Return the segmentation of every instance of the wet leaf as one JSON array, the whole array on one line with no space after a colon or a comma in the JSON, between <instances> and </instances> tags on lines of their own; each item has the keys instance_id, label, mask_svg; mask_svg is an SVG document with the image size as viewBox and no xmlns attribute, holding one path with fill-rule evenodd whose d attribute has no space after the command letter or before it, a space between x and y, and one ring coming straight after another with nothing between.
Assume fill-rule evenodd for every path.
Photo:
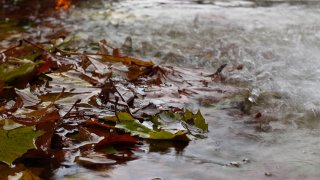
<instances>
[{"instance_id":1,"label":"wet leaf","mask_svg":"<svg viewBox=\"0 0 320 180\"><path fill-rule=\"evenodd\" d=\"M130 114L122 112L120 112L116 114L118 114L119 119L120 123L119 121L116 125L117 129L118 128L126 130L126 131L132 133L130 134L134 136L136 135L142 138L148 138L150 137L149 134L151 131L150 129L143 125L132 117Z\"/></svg>"},{"instance_id":2,"label":"wet leaf","mask_svg":"<svg viewBox=\"0 0 320 180\"><path fill-rule=\"evenodd\" d=\"M34 131L34 127L21 127L11 130L6 130L0 129L0 161L1 161L9 165L13 163L13 161L20 157L30 149L34 149L35 147L34 143L35 139L36 138L42 135L43 133L39 131Z\"/></svg>"},{"instance_id":3,"label":"wet leaf","mask_svg":"<svg viewBox=\"0 0 320 180\"><path fill-rule=\"evenodd\" d=\"M131 65L128 70L126 79L128 79L128 81L132 81L136 80L140 77L149 73L152 69L152 67L146 67L135 65Z\"/></svg>"},{"instance_id":4,"label":"wet leaf","mask_svg":"<svg viewBox=\"0 0 320 180\"><path fill-rule=\"evenodd\" d=\"M11 130L22 126L22 124L17 123L14 121L10 119L5 119L0 121L0 127L1 125L3 129L6 130Z\"/></svg>"},{"instance_id":5,"label":"wet leaf","mask_svg":"<svg viewBox=\"0 0 320 180\"><path fill-rule=\"evenodd\" d=\"M155 131L150 129L142 124L138 121L133 118L129 113L122 112L118 112L117 115L119 119L119 121L117 121L117 117L116 116L110 117L105 117L105 120L111 120L117 122L116 126L114 127L122 129L134 136L138 136L142 138L148 139L163 140L175 140L190 141L185 132L181 131L180 130L175 133L172 133L168 131L164 130Z\"/></svg>"},{"instance_id":6,"label":"wet leaf","mask_svg":"<svg viewBox=\"0 0 320 180\"><path fill-rule=\"evenodd\" d=\"M32 173L33 172L27 169L26 170L16 173L12 176L7 177L10 179L28 180L40 180L40 178Z\"/></svg>"},{"instance_id":7,"label":"wet leaf","mask_svg":"<svg viewBox=\"0 0 320 180\"><path fill-rule=\"evenodd\" d=\"M99 152L103 152L103 153L108 155L113 154L119 153L118 149L117 151L113 146L108 146L99 150L101 151Z\"/></svg>"},{"instance_id":8,"label":"wet leaf","mask_svg":"<svg viewBox=\"0 0 320 180\"><path fill-rule=\"evenodd\" d=\"M43 117L52 112L56 110L56 109L53 104L51 104L46 107L30 112L23 114L27 117L39 119L43 118Z\"/></svg>"},{"instance_id":9,"label":"wet leaf","mask_svg":"<svg viewBox=\"0 0 320 180\"><path fill-rule=\"evenodd\" d=\"M208 125L205 120L200 111L199 111L195 114L194 114L190 111L189 110L185 110L185 112L183 118L184 121L197 127L203 130L204 131L208 131Z\"/></svg>"},{"instance_id":10,"label":"wet leaf","mask_svg":"<svg viewBox=\"0 0 320 180\"><path fill-rule=\"evenodd\" d=\"M106 137L102 140L96 145L96 148L99 149L106 146L107 145L117 144L124 145L133 145L137 143L137 139L136 138L131 136L127 134L122 134L124 135L110 135Z\"/></svg>"},{"instance_id":11,"label":"wet leaf","mask_svg":"<svg viewBox=\"0 0 320 180\"><path fill-rule=\"evenodd\" d=\"M13 83L15 80L23 78L23 79L27 79L33 72L37 63L35 63L29 60L23 59L25 60L16 59L12 59L7 62L3 63L0 64L0 80L5 82L6 83Z\"/></svg>"},{"instance_id":12,"label":"wet leaf","mask_svg":"<svg viewBox=\"0 0 320 180\"><path fill-rule=\"evenodd\" d=\"M121 62L125 64L131 64L147 67L153 66L154 64L153 62L149 61L145 61L133 58L127 57L122 57L107 55L103 55L102 57L102 61L107 62Z\"/></svg>"},{"instance_id":13,"label":"wet leaf","mask_svg":"<svg viewBox=\"0 0 320 180\"><path fill-rule=\"evenodd\" d=\"M190 111L191 110L186 109L185 111L179 112L164 111L152 117L151 119L155 125L159 128L164 128L169 129L167 128L176 129L186 129L181 126L181 122L183 122L183 121L192 126L194 126L204 131L208 131L208 125L202 115L200 111L199 111L195 114Z\"/></svg>"},{"instance_id":14,"label":"wet leaf","mask_svg":"<svg viewBox=\"0 0 320 180\"><path fill-rule=\"evenodd\" d=\"M97 165L97 164L112 165L117 163L115 162L117 161L106 158L103 154L93 153L95 154L90 154L85 157L78 157L76 158L76 162L84 166Z\"/></svg>"},{"instance_id":15,"label":"wet leaf","mask_svg":"<svg viewBox=\"0 0 320 180\"><path fill-rule=\"evenodd\" d=\"M23 102L23 105L26 106L34 106L40 103L40 102L39 98L31 93L29 89L25 89L21 90L16 90L17 96L18 94L21 98Z\"/></svg>"},{"instance_id":16,"label":"wet leaf","mask_svg":"<svg viewBox=\"0 0 320 180\"><path fill-rule=\"evenodd\" d=\"M39 180L39 174L41 174L42 169L30 169L26 168L23 164L19 163L16 163L14 167L10 167L10 166L4 164L0 164L0 179L3 180L8 180L6 179L12 180L16 179L23 180Z\"/></svg>"},{"instance_id":17,"label":"wet leaf","mask_svg":"<svg viewBox=\"0 0 320 180\"><path fill-rule=\"evenodd\" d=\"M161 140L173 140L186 141L190 141L190 139L185 132L181 131L177 131L176 133L172 133L167 131L161 130L162 131L154 132L156 131L150 132L150 137L149 137L150 139Z\"/></svg>"},{"instance_id":18,"label":"wet leaf","mask_svg":"<svg viewBox=\"0 0 320 180\"><path fill-rule=\"evenodd\" d=\"M116 57L122 57L122 55L120 51L120 49L116 48L114 49L113 50L112 55Z\"/></svg>"},{"instance_id":19,"label":"wet leaf","mask_svg":"<svg viewBox=\"0 0 320 180\"><path fill-rule=\"evenodd\" d=\"M37 71L37 75L41 75L40 74L48 72L50 69L51 68L54 66L54 62L50 59L47 60L41 63L40 64Z\"/></svg>"}]
</instances>

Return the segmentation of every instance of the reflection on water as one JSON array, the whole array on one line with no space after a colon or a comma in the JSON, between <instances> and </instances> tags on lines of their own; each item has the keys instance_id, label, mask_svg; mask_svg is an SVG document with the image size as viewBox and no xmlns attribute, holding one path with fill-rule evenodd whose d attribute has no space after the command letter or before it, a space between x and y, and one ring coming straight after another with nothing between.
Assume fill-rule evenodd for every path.
<instances>
[{"instance_id":1,"label":"reflection on water","mask_svg":"<svg viewBox=\"0 0 320 180\"><path fill-rule=\"evenodd\" d=\"M319 144L319 114L320 96L318 92L320 71L319 51L320 43L320 18L319 1L298 1L294 0L272 1L258 0L244 1L192 0L188 1L176 0L158 0L154 1L140 0L124 0L122 1L100 1L90 6L79 5L67 12L61 13L62 19L55 19L54 22L68 29L70 35L79 40L79 46L106 38L110 44L119 47L128 54L139 58L150 59L159 63L192 68L198 67L213 71L223 64L228 63L227 70L223 73L226 77L226 84L241 87L250 92L251 110L250 115L244 115L239 112L240 103L235 99L217 105L213 103L216 95L208 94L207 99L200 99L199 103L209 123L208 138L193 140L188 146L163 144L162 149L152 144L145 148L146 152L137 152L139 158L106 172L93 172L79 167L70 178L86 177L118 179L150 179L155 178L172 179L320 179L319 167L320 161L318 150ZM28 34L42 34L39 40L44 40L51 28L40 26L27 30ZM242 70L236 72L229 70L243 64ZM259 111L262 115L261 118L253 122Z\"/></svg>"}]
</instances>

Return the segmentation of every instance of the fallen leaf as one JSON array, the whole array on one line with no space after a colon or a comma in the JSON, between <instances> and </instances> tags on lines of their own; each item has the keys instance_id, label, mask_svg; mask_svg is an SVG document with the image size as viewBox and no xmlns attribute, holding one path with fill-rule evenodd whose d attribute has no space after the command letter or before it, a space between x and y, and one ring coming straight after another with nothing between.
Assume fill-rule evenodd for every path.
<instances>
[{"instance_id":1,"label":"fallen leaf","mask_svg":"<svg viewBox=\"0 0 320 180\"><path fill-rule=\"evenodd\" d=\"M130 64L128 65L132 64L146 67L154 66L154 63L150 61L145 61L133 58L127 57L119 57L108 55L101 55L102 57L102 61L107 62L120 62L124 64Z\"/></svg>"},{"instance_id":2,"label":"fallen leaf","mask_svg":"<svg viewBox=\"0 0 320 180\"><path fill-rule=\"evenodd\" d=\"M0 81L2 81L10 85L12 85L20 87L24 87L29 81L31 79L35 69L35 66L38 64L26 59L21 60L23 59L11 58L13 59L9 59L7 62L1 63L0 64Z\"/></svg>"},{"instance_id":3,"label":"fallen leaf","mask_svg":"<svg viewBox=\"0 0 320 180\"><path fill-rule=\"evenodd\" d=\"M206 124L206 122L200 111L199 111L195 114L194 114L190 111L189 110L185 110L185 112L183 118L184 121L197 127L203 130L204 131L208 131L208 124Z\"/></svg>"},{"instance_id":4,"label":"fallen leaf","mask_svg":"<svg viewBox=\"0 0 320 180\"><path fill-rule=\"evenodd\" d=\"M11 176L12 175L8 176L8 179L13 180L11 179L27 180L40 180L40 178L32 173L30 170L26 169L26 170L19 172L18 172Z\"/></svg>"},{"instance_id":5,"label":"fallen leaf","mask_svg":"<svg viewBox=\"0 0 320 180\"><path fill-rule=\"evenodd\" d=\"M150 137L149 137L150 139L161 140L173 140L186 141L190 141L190 139L185 132L184 132L180 130L175 133L172 133L167 131L161 130L162 131L154 132L150 132Z\"/></svg>"},{"instance_id":6,"label":"fallen leaf","mask_svg":"<svg viewBox=\"0 0 320 180\"><path fill-rule=\"evenodd\" d=\"M18 96L19 95L23 102L23 104L25 107L34 106L40 103L41 101L38 97L31 93L29 88L25 88L27 89L19 90L17 88L16 92Z\"/></svg>"},{"instance_id":7,"label":"fallen leaf","mask_svg":"<svg viewBox=\"0 0 320 180\"><path fill-rule=\"evenodd\" d=\"M0 120L0 127L1 125L3 129L6 130L10 130L23 126L22 124L17 123L14 121L10 119L3 119L5 120Z\"/></svg>"},{"instance_id":8,"label":"fallen leaf","mask_svg":"<svg viewBox=\"0 0 320 180\"><path fill-rule=\"evenodd\" d=\"M104 147L107 145L112 145L116 144L125 145L132 145L137 144L137 139L134 137L127 134L122 134L124 135L111 135L106 137L98 143L97 144L95 147L97 149Z\"/></svg>"},{"instance_id":9,"label":"fallen leaf","mask_svg":"<svg viewBox=\"0 0 320 180\"><path fill-rule=\"evenodd\" d=\"M1 161L9 165L10 165L14 162L13 161L20 157L30 149L32 149L36 148L34 143L35 139L43 134L41 131L34 131L34 127L33 126L31 127L21 127L11 130L6 130L0 129L0 161Z\"/></svg>"},{"instance_id":10,"label":"fallen leaf","mask_svg":"<svg viewBox=\"0 0 320 180\"><path fill-rule=\"evenodd\" d=\"M117 128L122 129L129 133L133 136L138 136L142 138L148 139L163 140L175 140L190 141L185 132L179 130L175 133L170 132L165 130L160 130L158 131L152 130L142 124L138 121L133 118L129 113L121 112L117 112L117 116L107 117L103 118L106 120L113 121L117 123L115 126ZM117 118L118 116L119 120L118 122Z\"/></svg>"},{"instance_id":11,"label":"fallen leaf","mask_svg":"<svg viewBox=\"0 0 320 180\"><path fill-rule=\"evenodd\" d=\"M138 136L142 138L148 138L150 137L149 133L152 131L150 129L143 125L132 117L130 114L122 112L120 112L116 114L118 114L119 120L120 122L117 123L115 127L122 129L123 129L127 132L131 133L131 135L136 136Z\"/></svg>"}]
</instances>

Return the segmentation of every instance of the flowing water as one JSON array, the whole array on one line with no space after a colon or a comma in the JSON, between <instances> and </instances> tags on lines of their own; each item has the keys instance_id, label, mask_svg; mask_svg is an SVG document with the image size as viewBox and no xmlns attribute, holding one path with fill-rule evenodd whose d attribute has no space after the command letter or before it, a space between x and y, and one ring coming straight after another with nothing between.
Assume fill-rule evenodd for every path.
<instances>
[{"instance_id":1,"label":"flowing water","mask_svg":"<svg viewBox=\"0 0 320 180\"><path fill-rule=\"evenodd\" d=\"M248 100L252 102L252 114L245 116L230 115L228 108L216 108L209 106L199 106L206 116L210 131L207 138L194 140L182 150L171 146L160 151L145 146L145 152L137 153L138 159L119 165L107 171L95 172L80 167L72 170L58 169L55 178L85 179L98 178L123 179L151 179L155 178L168 179L319 179L320 150L320 95L319 91L320 61L320 2L303 0L298 1L290 0L273 1L255 0L250 1L232 0L187 0L130 0L106 1L102 0L94 3L82 3L60 14L60 19L46 19L56 26L64 26L76 39L81 39L83 43L105 39L114 46L123 48L126 53L137 58L149 59L161 64L172 65L190 69L199 68L214 72L221 65L227 63L229 67L243 64L243 70L235 72L226 72L226 83L246 89L251 93ZM2 45L7 45L14 40L31 33L35 38L44 39L41 35L49 32L50 28L30 28L21 36L13 35L2 42ZM264 131L257 131L253 125L247 122L255 116L255 112L260 112L264 121L270 122Z\"/></svg>"}]
</instances>

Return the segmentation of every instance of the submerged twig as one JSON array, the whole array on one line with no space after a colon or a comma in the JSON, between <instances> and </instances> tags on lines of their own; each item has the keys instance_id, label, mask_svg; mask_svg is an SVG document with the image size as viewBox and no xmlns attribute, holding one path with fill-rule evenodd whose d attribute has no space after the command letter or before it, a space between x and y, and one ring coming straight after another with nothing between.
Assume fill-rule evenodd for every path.
<instances>
[{"instance_id":1,"label":"submerged twig","mask_svg":"<svg viewBox=\"0 0 320 180\"><path fill-rule=\"evenodd\" d=\"M62 118L65 118L69 113L70 115L70 113L75 106L82 101L80 100L82 99L77 99L77 100L72 106L69 110Z\"/></svg>"},{"instance_id":2,"label":"submerged twig","mask_svg":"<svg viewBox=\"0 0 320 180\"><path fill-rule=\"evenodd\" d=\"M28 40L24 39L23 40L23 41L41 50L45 52L49 52L48 51L36 44Z\"/></svg>"},{"instance_id":3,"label":"submerged twig","mask_svg":"<svg viewBox=\"0 0 320 180\"><path fill-rule=\"evenodd\" d=\"M222 71L227 65L228 64L224 64L220 66L216 71L216 72L210 75L204 76L206 77L210 77L214 78L220 75Z\"/></svg>"},{"instance_id":4,"label":"submerged twig","mask_svg":"<svg viewBox=\"0 0 320 180\"><path fill-rule=\"evenodd\" d=\"M0 54L3 53L4 53L11 50L16 48L22 46L23 42L22 40L19 40L19 44L8 48L3 51L0 52Z\"/></svg>"},{"instance_id":5,"label":"submerged twig","mask_svg":"<svg viewBox=\"0 0 320 180\"><path fill-rule=\"evenodd\" d=\"M120 122L120 120L117 113L118 111L117 110L117 106L119 98L117 97L115 97L115 115L117 119L117 122Z\"/></svg>"}]
</instances>

